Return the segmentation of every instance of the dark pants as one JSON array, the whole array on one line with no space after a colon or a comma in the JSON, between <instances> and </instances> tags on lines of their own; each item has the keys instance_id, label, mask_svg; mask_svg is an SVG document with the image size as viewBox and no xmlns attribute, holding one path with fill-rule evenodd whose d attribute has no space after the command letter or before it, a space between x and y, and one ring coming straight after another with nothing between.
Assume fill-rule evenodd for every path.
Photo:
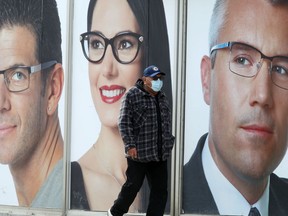
<instances>
[{"instance_id":1,"label":"dark pants","mask_svg":"<svg viewBox=\"0 0 288 216\"><path fill-rule=\"evenodd\" d=\"M153 162L143 163L134 161L128 158L127 160L128 166L126 172L127 179L122 188L118 196L110 210L113 216L121 216L128 212L130 206L133 202L135 198L143 183L145 176L147 177L148 183L150 188L150 192L149 203L146 215L149 216L163 216L167 199L167 193L168 195L167 186L168 173L167 166L167 161Z\"/></svg>"}]
</instances>

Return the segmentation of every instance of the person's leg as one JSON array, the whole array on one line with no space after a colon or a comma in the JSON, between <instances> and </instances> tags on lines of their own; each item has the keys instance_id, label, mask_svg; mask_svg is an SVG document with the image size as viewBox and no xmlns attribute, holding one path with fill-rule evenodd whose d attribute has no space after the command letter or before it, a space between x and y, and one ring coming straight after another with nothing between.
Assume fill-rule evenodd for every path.
<instances>
[{"instance_id":1,"label":"person's leg","mask_svg":"<svg viewBox=\"0 0 288 216\"><path fill-rule=\"evenodd\" d=\"M113 216L121 216L126 213L128 212L130 206L133 202L136 196L142 185L143 181L145 177L146 167L146 163L136 162L128 158L127 160L128 166L126 172L127 179L123 186L122 187L117 199L115 200L114 204L111 208L110 210Z\"/></svg>"},{"instance_id":2,"label":"person's leg","mask_svg":"<svg viewBox=\"0 0 288 216\"><path fill-rule=\"evenodd\" d=\"M147 168L147 178L149 183L150 189L150 194L149 203L146 216L163 216L164 213L167 200L168 192L167 188L168 184L168 178L167 161L161 161L159 162L150 162Z\"/></svg>"}]
</instances>

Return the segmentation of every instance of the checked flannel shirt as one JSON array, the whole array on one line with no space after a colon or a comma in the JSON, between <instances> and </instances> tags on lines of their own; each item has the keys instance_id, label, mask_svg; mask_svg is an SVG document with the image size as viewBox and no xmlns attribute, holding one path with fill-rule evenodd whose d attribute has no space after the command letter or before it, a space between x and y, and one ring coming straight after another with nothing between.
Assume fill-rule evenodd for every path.
<instances>
[{"instance_id":1,"label":"checked flannel shirt","mask_svg":"<svg viewBox=\"0 0 288 216\"><path fill-rule=\"evenodd\" d=\"M161 117L162 143L160 146L162 147L162 160L166 160L170 156L174 143L174 137L172 134L171 113L167 98L161 91L154 97L144 90L142 80L138 80L135 86L134 86L127 92L123 98L120 111L119 124L118 124L120 133L124 142L126 154L130 148L136 147L137 151L137 157L135 161L143 162L160 161L158 154L158 127L157 114L156 97L158 98Z\"/></svg>"}]
</instances>

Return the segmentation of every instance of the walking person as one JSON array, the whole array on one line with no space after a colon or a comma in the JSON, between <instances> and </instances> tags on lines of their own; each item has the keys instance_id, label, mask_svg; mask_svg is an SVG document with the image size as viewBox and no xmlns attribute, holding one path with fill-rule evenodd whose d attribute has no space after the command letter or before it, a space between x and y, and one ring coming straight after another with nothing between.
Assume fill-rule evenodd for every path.
<instances>
[{"instance_id":1,"label":"walking person","mask_svg":"<svg viewBox=\"0 0 288 216\"><path fill-rule=\"evenodd\" d=\"M146 215L163 215L167 199L167 181L168 177L167 160L171 153L174 142L174 136L172 135L171 114L167 98L161 90L165 73L161 71L158 67L151 65L145 69L142 78L138 80L134 86L127 92L122 101L118 126L122 138L124 142L128 166L126 172L127 179L120 192L117 199L112 207L108 211L108 215L121 216L127 212L143 183L146 175L150 189L150 194L149 203Z\"/></svg>"}]
</instances>

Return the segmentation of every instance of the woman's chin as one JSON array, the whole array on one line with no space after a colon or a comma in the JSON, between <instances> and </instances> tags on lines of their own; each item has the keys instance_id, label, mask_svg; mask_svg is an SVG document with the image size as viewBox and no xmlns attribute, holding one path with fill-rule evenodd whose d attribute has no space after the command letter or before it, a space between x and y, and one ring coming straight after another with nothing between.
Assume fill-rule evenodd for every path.
<instances>
[{"instance_id":1,"label":"woman's chin","mask_svg":"<svg viewBox=\"0 0 288 216\"><path fill-rule=\"evenodd\" d=\"M118 128L117 119L113 119L109 118L111 119L108 118L104 119L100 117L101 122L103 126L108 127L106 128L117 129L118 131Z\"/></svg>"}]
</instances>

